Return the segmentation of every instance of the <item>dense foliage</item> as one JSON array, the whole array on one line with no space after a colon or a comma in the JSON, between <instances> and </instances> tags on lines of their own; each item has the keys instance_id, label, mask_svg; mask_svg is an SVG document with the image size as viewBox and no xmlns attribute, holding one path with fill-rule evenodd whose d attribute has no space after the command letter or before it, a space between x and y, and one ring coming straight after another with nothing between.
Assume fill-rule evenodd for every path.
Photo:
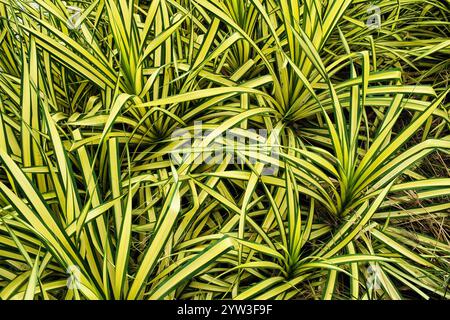
<instances>
[{"instance_id":1,"label":"dense foliage","mask_svg":"<svg viewBox=\"0 0 450 320\"><path fill-rule=\"evenodd\" d=\"M0 299L449 299L450 255L449 215L450 211L450 104L447 97L450 67L450 9L448 0L365 1L361 0L78 0L0 0Z\"/></svg>"}]
</instances>

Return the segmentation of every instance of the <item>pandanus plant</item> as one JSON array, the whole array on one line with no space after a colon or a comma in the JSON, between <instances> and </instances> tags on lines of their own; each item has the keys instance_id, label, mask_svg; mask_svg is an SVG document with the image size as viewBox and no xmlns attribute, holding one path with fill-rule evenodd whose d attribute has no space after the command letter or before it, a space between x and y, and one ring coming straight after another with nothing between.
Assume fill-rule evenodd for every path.
<instances>
[{"instance_id":1,"label":"pandanus plant","mask_svg":"<svg viewBox=\"0 0 450 320\"><path fill-rule=\"evenodd\" d=\"M448 72L448 9L439 1L428 1L423 8L417 0L379 3L381 25L374 29L366 25L368 1L202 0L106 0L82 1L38 0L0 1L0 299L373 299L448 298L449 246L448 228L449 199L448 154L450 148L448 90L441 74ZM256 149L248 142L258 140ZM200 123L202 135L195 135Z\"/></svg>"}]
</instances>

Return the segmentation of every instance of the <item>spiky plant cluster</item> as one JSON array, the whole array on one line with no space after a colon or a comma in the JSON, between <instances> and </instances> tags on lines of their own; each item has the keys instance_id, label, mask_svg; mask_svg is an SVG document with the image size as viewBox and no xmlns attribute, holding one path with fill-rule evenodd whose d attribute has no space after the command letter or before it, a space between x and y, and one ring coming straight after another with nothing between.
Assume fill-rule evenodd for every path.
<instances>
[{"instance_id":1,"label":"spiky plant cluster","mask_svg":"<svg viewBox=\"0 0 450 320\"><path fill-rule=\"evenodd\" d=\"M275 0L76 0L0 0L0 299L426 299L449 298L450 250L449 224L450 202L449 152L450 148L448 86L450 58L449 1Z\"/></svg>"}]
</instances>

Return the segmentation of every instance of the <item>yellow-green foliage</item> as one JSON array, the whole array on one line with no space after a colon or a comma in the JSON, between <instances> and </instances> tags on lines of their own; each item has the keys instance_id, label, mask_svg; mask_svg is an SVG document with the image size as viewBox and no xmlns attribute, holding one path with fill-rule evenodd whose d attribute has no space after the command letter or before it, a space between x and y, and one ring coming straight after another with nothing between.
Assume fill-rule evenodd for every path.
<instances>
[{"instance_id":1,"label":"yellow-green foliage","mask_svg":"<svg viewBox=\"0 0 450 320\"><path fill-rule=\"evenodd\" d=\"M111 0L79 1L43 0L0 0L0 299L412 299L449 298L450 243L448 218L450 209L448 74L450 62L449 0L416 1L288 0ZM199 121L207 134L195 141L187 158L176 157L183 140L174 136L178 129L194 136ZM237 150L235 154L224 152L220 161L198 161L213 154L214 149ZM254 137L263 138L264 155L247 147ZM228 139L230 131L241 139Z\"/></svg>"}]
</instances>

